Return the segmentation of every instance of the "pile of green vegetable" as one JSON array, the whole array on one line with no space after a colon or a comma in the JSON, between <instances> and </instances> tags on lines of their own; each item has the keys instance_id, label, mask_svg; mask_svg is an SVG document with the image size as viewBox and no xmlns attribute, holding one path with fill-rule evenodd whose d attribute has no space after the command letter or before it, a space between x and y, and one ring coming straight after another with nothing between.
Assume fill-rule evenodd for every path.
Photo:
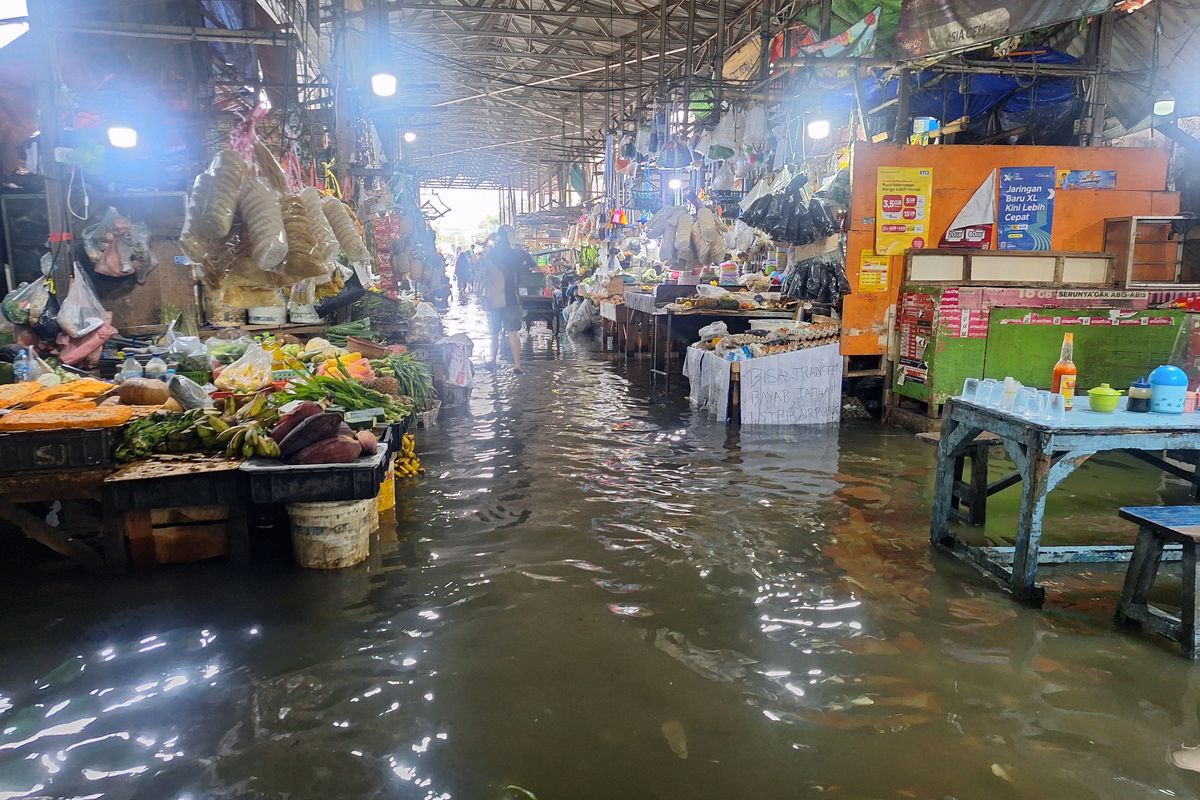
<instances>
[{"instance_id":1,"label":"pile of green vegetable","mask_svg":"<svg viewBox=\"0 0 1200 800\"><path fill-rule=\"evenodd\" d=\"M154 414L137 419L125 428L122 441L115 451L116 460L126 462L144 458L156 453L181 453L197 451L203 447L196 429L196 423L206 415L204 409L175 413Z\"/></svg>"},{"instance_id":2,"label":"pile of green vegetable","mask_svg":"<svg viewBox=\"0 0 1200 800\"><path fill-rule=\"evenodd\" d=\"M368 388L350 378L327 375L300 377L284 391L275 395L277 402L286 403L296 399L319 402L327 400L346 411L359 411L376 408L382 409L385 423L398 422L408 417L413 411L412 405L397 398Z\"/></svg>"},{"instance_id":3,"label":"pile of green vegetable","mask_svg":"<svg viewBox=\"0 0 1200 800\"><path fill-rule=\"evenodd\" d=\"M433 375L430 367L411 353L393 354L381 359L372 359L369 363L379 378L395 378L397 385L395 394L411 398L416 408L421 410L428 409L434 397Z\"/></svg>"},{"instance_id":4,"label":"pile of green vegetable","mask_svg":"<svg viewBox=\"0 0 1200 800\"><path fill-rule=\"evenodd\" d=\"M348 337L352 336L360 339L375 340L382 339L381 335L373 331L371 319L365 318L348 323L327 327L325 337L331 343L340 347L346 347Z\"/></svg>"}]
</instances>

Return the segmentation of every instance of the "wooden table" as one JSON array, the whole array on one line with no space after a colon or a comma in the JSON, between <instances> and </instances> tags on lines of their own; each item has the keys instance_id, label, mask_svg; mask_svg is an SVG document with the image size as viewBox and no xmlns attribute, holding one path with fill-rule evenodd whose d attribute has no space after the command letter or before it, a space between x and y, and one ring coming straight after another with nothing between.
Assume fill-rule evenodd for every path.
<instances>
[{"instance_id":1,"label":"wooden table","mask_svg":"<svg viewBox=\"0 0 1200 800\"><path fill-rule=\"evenodd\" d=\"M672 343L674 318L679 317L689 318L698 317L713 320L733 320L772 319L791 320L795 318L796 311L742 310L707 308L690 309L678 312L665 308L655 310L651 316L653 328L651 337L651 371L652 379L656 384L658 376L664 378L664 392L670 392L670 369L673 352ZM663 358L661 366L659 360L661 323L665 318L665 339L662 343Z\"/></svg>"},{"instance_id":2,"label":"wooden table","mask_svg":"<svg viewBox=\"0 0 1200 800\"><path fill-rule=\"evenodd\" d=\"M1045 591L1036 584L1037 565L1128 561L1133 545L1067 546L1041 547L1046 497L1060 482L1098 453L1122 451L1196 485L1199 479L1196 471L1165 460L1160 454L1166 451L1200 452L1200 414L1167 415L1124 411L1124 400L1115 415L1090 412L1087 397L1075 399L1075 407L1061 423L1030 419L956 398L947 401L938 453L931 524L931 542L935 546L965 560L1006 585L1015 599L1040 604ZM968 544L950 531L955 459L969 448L977 436L985 431L997 435L1017 469L1008 485L1023 485L1014 547L979 547Z\"/></svg>"}]
</instances>

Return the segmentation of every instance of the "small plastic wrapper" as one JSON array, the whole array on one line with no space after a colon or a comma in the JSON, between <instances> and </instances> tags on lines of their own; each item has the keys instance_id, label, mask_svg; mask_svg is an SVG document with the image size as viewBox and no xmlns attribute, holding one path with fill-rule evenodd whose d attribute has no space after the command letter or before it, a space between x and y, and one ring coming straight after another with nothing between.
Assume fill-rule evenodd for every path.
<instances>
[{"instance_id":1,"label":"small plastic wrapper","mask_svg":"<svg viewBox=\"0 0 1200 800\"><path fill-rule=\"evenodd\" d=\"M284 221L278 194L261 178L251 178L245 182L239 206L244 222L244 237L250 246L250 254L255 263L263 270L278 271L288 251L288 244L285 232Z\"/></svg>"},{"instance_id":2,"label":"small plastic wrapper","mask_svg":"<svg viewBox=\"0 0 1200 800\"><path fill-rule=\"evenodd\" d=\"M352 262L367 262L370 258L370 254L356 228L348 210L342 202L335 197L329 196L322 199L322 206L326 217L347 259Z\"/></svg>"}]
</instances>

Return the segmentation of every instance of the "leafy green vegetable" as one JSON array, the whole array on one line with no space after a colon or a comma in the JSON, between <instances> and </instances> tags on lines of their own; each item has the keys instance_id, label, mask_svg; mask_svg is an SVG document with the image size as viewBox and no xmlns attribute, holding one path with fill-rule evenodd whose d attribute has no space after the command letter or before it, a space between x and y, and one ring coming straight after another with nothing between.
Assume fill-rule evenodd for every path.
<instances>
[{"instance_id":1,"label":"leafy green vegetable","mask_svg":"<svg viewBox=\"0 0 1200 800\"><path fill-rule=\"evenodd\" d=\"M378 377L395 377L399 385L399 394L412 398L418 409L428 408L433 396L433 376L430 367L411 353L405 353L390 355L384 358L371 360L370 364Z\"/></svg>"}]
</instances>

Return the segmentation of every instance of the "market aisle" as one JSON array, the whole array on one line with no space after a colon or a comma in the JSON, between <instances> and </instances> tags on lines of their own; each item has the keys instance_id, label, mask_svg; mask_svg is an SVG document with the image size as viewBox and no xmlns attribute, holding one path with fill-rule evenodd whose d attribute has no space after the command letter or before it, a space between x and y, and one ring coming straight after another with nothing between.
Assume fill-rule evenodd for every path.
<instances>
[{"instance_id":1,"label":"market aisle","mask_svg":"<svg viewBox=\"0 0 1200 800\"><path fill-rule=\"evenodd\" d=\"M1109 620L1118 585L1111 574L1056 581L1047 612L1023 610L953 563L932 564L925 543L931 453L906 434L863 424L822 431L741 431L690 416L681 400L648 402L643 368L613 365L589 342L566 343L558 356L541 333L530 343L526 376L481 373L469 414L447 420L420 443L428 476L401 494L400 522L365 567L325 575L278 565L194 565L117 580L82 579L55 565L6 572L0 667L0 798L500 798L512 784L548 800L599 798L1140 798L1195 795L1200 777L1164 762L1168 749L1198 743L1193 670L1167 650L1112 631ZM1071 478L1054 513L1101 533L1122 530L1111 511L1125 496L1155 495L1159 479L1106 467ZM445 328L469 331L485 358L484 322L475 307L454 305Z\"/></svg>"}]
</instances>

